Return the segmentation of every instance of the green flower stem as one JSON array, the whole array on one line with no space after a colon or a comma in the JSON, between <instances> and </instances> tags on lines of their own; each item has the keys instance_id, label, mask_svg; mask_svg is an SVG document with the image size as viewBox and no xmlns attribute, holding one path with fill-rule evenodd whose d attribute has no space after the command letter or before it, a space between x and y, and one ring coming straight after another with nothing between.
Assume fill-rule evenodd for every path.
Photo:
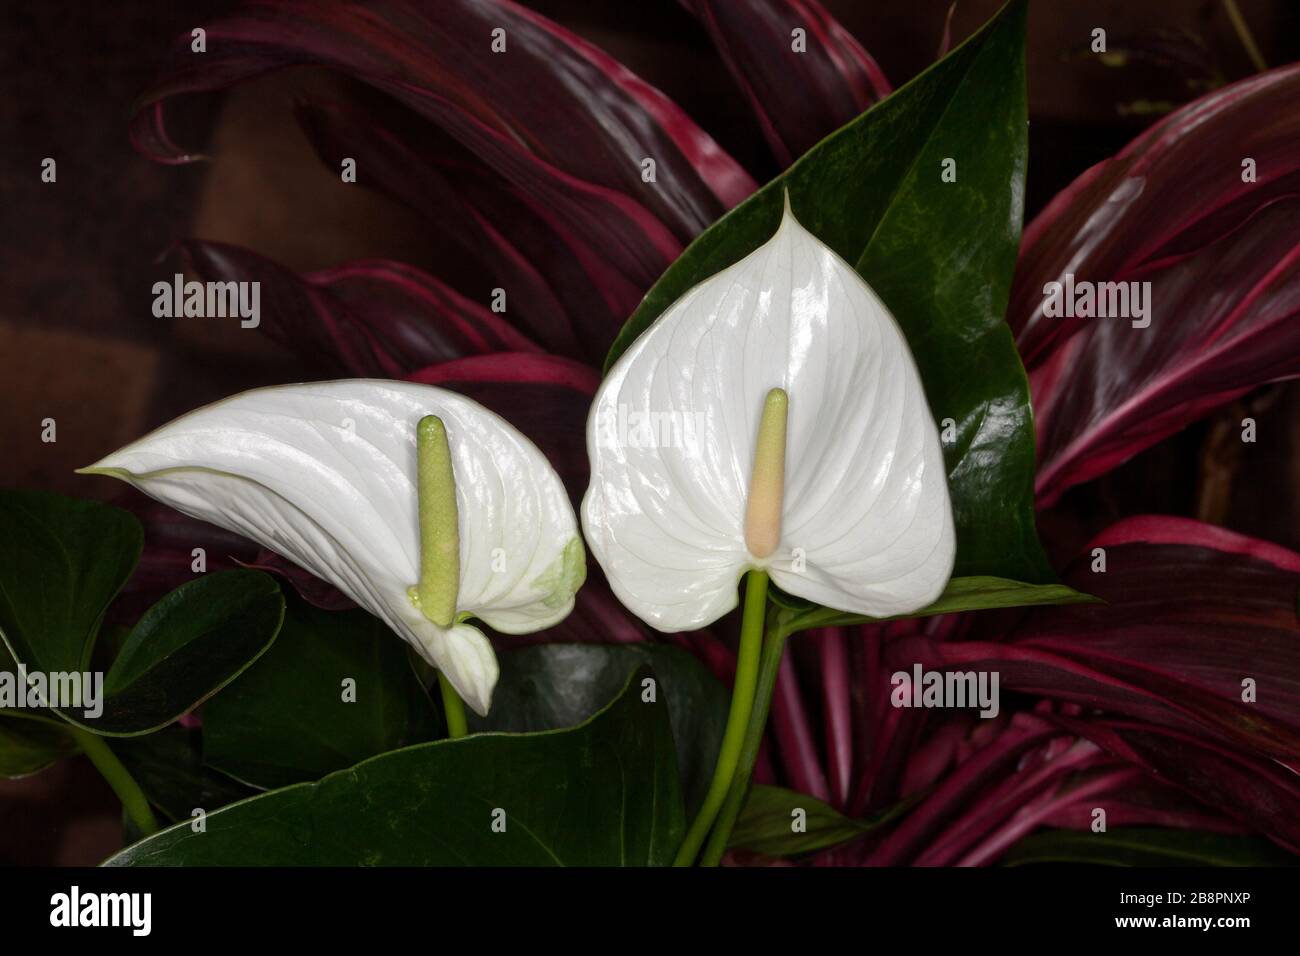
<instances>
[{"instance_id":1,"label":"green flower stem","mask_svg":"<svg viewBox=\"0 0 1300 956\"><path fill-rule=\"evenodd\" d=\"M467 719L463 702L456 691L440 669L438 677L444 711L449 737L453 739L461 738L467 735L468 731Z\"/></svg>"},{"instance_id":2,"label":"green flower stem","mask_svg":"<svg viewBox=\"0 0 1300 956\"><path fill-rule=\"evenodd\" d=\"M710 836L701 859L701 866L717 866L727 846L730 835L747 798L750 783L763 739L777 677L787 638L791 632L782 619L764 638L755 702L745 735L738 768L729 789L717 823Z\"/></svg>"},{"instance_id":3,"label":"green flower stem","mask_svg":"<svg viewBox=\"0 0 1300 956\"><path fill-rule=\"evenodd\" d=\"M747 576L737 665L729 714L713 777L701 807L676 855L673 866L681 867L692 865L725 799L735 774L752 708L762 642L769 577L765 571L754 569Z\"/></svg>"},{"instance_id":4,"label":"green flower stem","mask_svg":"<svg viewBox=\"0 0 1300 956\"><path fill-rule=\"evenodd\" d=\"M160 828L147 798L135 780L101 737L75 725L69 725L71 733L80 748L108 783L120 800L126 813L143 837L157 832Z\"/></svg>"}]
</instances>

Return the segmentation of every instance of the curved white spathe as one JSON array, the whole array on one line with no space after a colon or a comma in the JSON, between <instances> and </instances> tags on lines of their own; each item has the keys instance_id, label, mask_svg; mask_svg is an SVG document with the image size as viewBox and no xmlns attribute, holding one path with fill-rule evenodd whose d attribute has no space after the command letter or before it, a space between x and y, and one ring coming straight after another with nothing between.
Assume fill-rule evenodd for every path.
<instances>
[{"instance_id":1,"label":"curved white spathe","mask_svg":"<svg viewBox=\"0 0 1300 956\"><path fill-rule=\"evenodd\" d=\"M593 475L581 509L586 540L620 600L644 621L665 632L704 627L736 606L738 579L750 568L765 568L781 589L832 608L880 617L916 611L939 597L951 573L955 554L955 534L940 443L918 373L902 332L880 299L853 269L794 219L788 208L774 237L752 254L690 290L660 316L617 361L597 393L586 432ZM778 387L789 395L780 543L770 556L758 559L745 546L744 524L756 435L767 392Z\"/></svg>"},{"instance_id":2,"label":"curved white spathe","mask_svg":"<svg viewBox=\"0 0 1300 956\"><path fill-rule=\"evenodd\" d=\"M188 413L82 471L113 475L182 512L249 537L327 581L382 620L444 674L475 712L486 714L499 672L493 650L485 635L461 621L472 616L505 633L529 633L554 625L569 614L586 569L574 514L562 484L541 451L503 419L468 398L433 386L382 380L349 380L256 389ZM434 625L412 604L407 591L420 578L416 425L426 414L439 416L445 425L455 478L459 530L460 574L455 623L447 629Z\"/></svg>"}]
</instances>

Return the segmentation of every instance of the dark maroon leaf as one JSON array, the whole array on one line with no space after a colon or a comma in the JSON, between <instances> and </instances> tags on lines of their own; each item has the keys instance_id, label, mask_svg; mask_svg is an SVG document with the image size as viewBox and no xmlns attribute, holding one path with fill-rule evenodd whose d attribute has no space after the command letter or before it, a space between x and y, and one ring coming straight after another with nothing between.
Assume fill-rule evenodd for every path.
<instances>
[{"instance_id":1,"label":"dark maroon leaf","mask_svg":"<svg viewBox=\"0 0 1300 956\"><path fill-rule=\"evenodd\" d=\"M507 295L506 318L549 352L599 365L626 317L637 305L643 291L607 268L597 254L578 237L562 233L497 173L480 163L455 140L423 121L384 125L358 107L300 103L295 114L324 161L335 169L343 157L353 157L359 166L359 184L375 188L424 217L433 228L457 241Z\"/></svg>"},{"instance_id":2,"label":"dark maroon leaf","mask_svg":"<svg viewBox=\"0 0 1300 956\"><path fill-rule=\"evenodd\" d=\"M417 268L391 260L363 260L302 276L252 252L234 245L190 239L179 244L189 269L206 281L260 281L261 322L267 334L298 354L320 361L325 371L363 377L399 377L430 364L467 355L504 350L535 351L536 346L492 311L468 300Z\"/></svg>"},{"instance_id":3,"label":"dark maroon leaf","mask_svg":"<svg viewBox=\"0 0 1300 956\"><path fill-rule=\"evenodd\" d=\"M1205 96L1156 124L1112 159L1090 169L1054 199L1026 229L1008 316L1030 375L1039 434L1039 504L1051 505L1068 486L1095 477L1219 405L1261 384L1300 373L1300 242L1296 241L1300 211L1300 113L1291 106L1300 94L1300 66L1291 66L1249 78ZM1065 281L1068 274L1077 282L1150 282L1150 326L1135 329L1128 318L1049 317L1044 311L1047 283ZM1244 181L1243 160L1252 160L1257 181Z\"/></svg>"},{"instance_id":4,"label":"dark maroon leaf","mask_svg":"<svg viewBox=\"0 0 1300 956\"><path fill-rule=\"evenodd\" d=\"M1264 208L1230 234L1174 264L1130 275L1151 282L1151 325L1137 330L1125 319L1097 319L1059 347L1031 374L1038 428L1040 466L1035 483L1040 505L1051 505L1067 487L1098 476L1221 405L1265 383L1300 374L1300 199L1285 199Z\"/></svg>"},{"instance_id":5,"label":"dark maroon leaf","mask_svg":"<svg viewBox=\"0 0 1300 956\"><path fill-rule=\"evenodd\" d=\"M827 803L831 798L826 776L818 754L818 746L808 714L791 654L786 654L782 660L774 688L770 714L770 732L776 744L779 756L791 788Z\"/></svg>"},{"instance_id":6,"label":"dark maroon leaf","mask_svg":"<svg viewBox=\"0 0 1300 956\"><path fill-rule=\"evenodd\" d=\"M950 714L932 738L944 736L950 763L933 783L928 785L894 831L877 844L858 847L849 861L877 865L982 865L994 862L1011 846L1040 827L1089 828L1094 822L1094 808L1104 808L1107 827L1154 825L1231 833L1270 829L1268 813L1232 812L1218 799L1204 799L1190 790L1188 777L1175 769L1167 780L1163 771L1171 766L1159 753L1151 760L1116 733L1116 722L1066 717L1040 705L1036 714L1020 713L1009 719L967 721ZM1165 736L1169 731L1135 722L1124 726L1124 734ZM1285 788L1272 794L1287 800ZM1227 788L1240 787L1240 775ZM1261 790L1277 785L1272 779Z\"/></svg>"},{"instance_id":7,"label":"dark maroon leaf","mask_svg":"<svg viewBox=\"0 0 1300 956\"><path fill-rule=\"evenodd\" d=\"M1200 802L1217 809L1295 852L1300 852L1300 785L1293 770L1232 745L1219 744L1205 737L1138 722L1117 720L1061 721L1065 726L1087 737L1111 753L1143 767L1186 792Z\"/></svg>"},{"instance_id":8,"label":"dark maroon leaf","mask_svg":"<svg viewBox=\"0 0 1300 956\"><path fill-rule=\"evenodd\" d=\"M821 139L890 93L891 86L874 60L849 33L815 0L682 0L708 32L739 86L744 90L772 151L783 168ZM794 30L803 30L804 50L795 50Z\"/></svg>"},{"instance_id":9,"label":"dark maroon leaf","mask_svg":"<svg viewBox=\"0 0 1300 956\"><path fill-rule=\"evenodd\" d=\"M256 75L285 66L311 64L336 69L382 91L448 133L524 195L561 231L583 237L613 272L640 289L648 288L687 241L754 188L748 176L671 102L605 54L533 12L503 0L452 0L345 4L269 0L207 27L207 52L197 57L189 50L189 35L180 38L163 76L140 101L132 125L133 140L142 152L161 161L182 162L194 158L170 141L165 120L169 99L181 94L219 90ZM504 30L506 52L492 52L493 30ZM655 160L654 182L642 181L644 159Z\"/></svg>"},{"instance_id":10,"label":"dark maroon leaf","mask_svg":"<svg viewBox=\"0 0 1300 956\"><path fill-rule=\"evenodd\" d=\"M1300 554L1188 519L1144 517L1123 521L1096 538L1065 580L1106 600L1108 605L1035 610L1002 642L934 642L918 637L895 642L888 649L901 669L918 660L929 666L998 671L1003 690L1016 690L1078 703L1143 720L1300 767L1300 622L1297 618L1297 588L1300 583ZM1106 573L1091 572L1091 548L1105 549ZM1253 681L1254 702L1245 702L1247 680Z\"/></svg>"},{"instance_id":11,"label":"dark maroon leaf","mask_svg":"<svg viewBox=\"0 0 1300 956\"><path fill-rule=\"evenodd\" d=\"M945 776L923 802L916 807L871 851L863 862L875 865L899 865L907 862L927 845L968 804L1009 776L1026 753L1043 748L1055 737L1064 736L1063 732L1045 719L1032 714L1017 714L1002 733Z\"/></svg>"}]
</instances>

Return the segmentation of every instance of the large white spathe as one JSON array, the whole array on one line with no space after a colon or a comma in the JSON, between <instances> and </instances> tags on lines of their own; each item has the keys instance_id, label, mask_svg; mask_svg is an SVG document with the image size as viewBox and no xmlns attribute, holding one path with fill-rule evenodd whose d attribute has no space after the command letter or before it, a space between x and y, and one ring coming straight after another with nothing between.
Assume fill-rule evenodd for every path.
<instances>
[{"instance_id":1,"label":"large white spathe","mask_svg":"<svg viewBox=\"0 0 1300 956\"><path fill-rule=\"evenodd\" d=\"M749 568L764 568L782 590L832 608L873 616L906 615L938 598L953 570L955 533L938 433L903 333L880 299L854 270L795 220L788 207L773 239L739 262L693 288L661 315L618 360L599 389L587 426L592 478L581 509L586 540L620 600L644 621L665 632L706 626L736 606L738 580ZM780 536L773 553L757 557L746 544L745 521L760 418L770 389L783 389L788 397L783 498L779 498Z\"/></svg>"},{"instance_id":2,"label":"large white spathe","mask_svg":"<svg viewBox=\"0 0 1300 956\"><path fill-rule=\"evenodd\" d=\"M350 380L254 389L187 414L82 471L116 476L180 511L251 538L330 583L384 621L444 675L476 713L487 713L499 669L488 639L463 619L474 617L507 634L528 633L554 625L569 613L586 568L573 510L561 482L541 452L502 418L461 395L431 386L382 380ZM417 503L416 423L431 414L444 423L455 479L460 563L454 622L446 628L434 624L413 604L407 590L420 578L421 550Z\"/></svg>"}]
</instances>

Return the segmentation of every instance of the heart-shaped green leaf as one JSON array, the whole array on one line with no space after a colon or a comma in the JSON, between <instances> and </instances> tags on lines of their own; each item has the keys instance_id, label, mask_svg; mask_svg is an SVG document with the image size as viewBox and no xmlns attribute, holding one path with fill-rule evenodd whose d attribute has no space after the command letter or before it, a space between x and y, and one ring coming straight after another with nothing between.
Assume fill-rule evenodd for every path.
<instances>
[{"instance_id":1,"label":"heart-shaped green leaf","mask_svg":"<svg viewBox=\"0 0 1300 956\"><path fill-rule=\"evenodd\" d=\"M512 650L500 656L501 672L490 713L486 717L470 716L470 728L475 731L531 732L572 727L585 721L615 698L637 667L650 666L657 681L656 693L666 695L687 813L694 813L706 792L720 746L729 704L729 693L695 656L673 646L646 643L615 645L577 644L544 644Z\"/></svg>"},{"instance_id":2,"label":"heart-shaped green leaf","mask_svg":"<svg viewBox=\"0 0 1300 956\"><path fill-rule=\"evenodd\" d=\"M269 648L279 629L284 611L284 600L276 580L263 572L240 569L209 574L185 584L163 597L138 621L104 679L104 714L96 720L83 720L76 710L66 717L102 735L131 735L158 729L178 718L234 679Z\"/></svg>"},{"instance_id":3,"label":"heart-shaped green leaf","mask_svg":"<svg viewBox=\"0 0 1300 956\"><path fill-rule=\"evenodd\" d=\"M677 779L667 702L662 694L648 701L642 687L650 671L636 672L616 700L586 723L568 730L516 735L490 733L417 745L379 756L313 783L299 784L238 803L209 815L203 834L182 823L130 847L108 861L110 865L663 865L670 862L684 831L684 813Z\"/></svg>"},{"instance_id":4,"label":"heart-shaped green leaf","mask_svg":"<svg viewBox=\"0 0 1300 956\"><path fill-rule=\"evenodd\" d=\"M1125 827L1098 833L1064 830L1045 830L1021 840L1001 860L1005 865L1054 864L1061 863L1118 866L1156 866L1171 867L1204 866L1240 867L1297 865L1294 857L1264 838L1167 828Z\"/></svg>"},{"instance_id":5,"label":"heart-shaped green leaf","mask_svg":"<svg viewBox=\"0 0 1300 956\"><path fill-rule=\"evenodd\" d=\"M282 629L273 648L204 707L204 760L209 765L253 786L270 789L313 780L378 754L435 738L440 724L434 708L410 663L406 645L379 620L362 610L328 612L291 597Z\"/></svg>"},{"instance_id":6,"label":"heart-shaped green leaf","mask_svg":"<svg viewBox=\"0 0 1300 956\"><path fill-rule=\"evenodd\" d=\"M1053 579L1035 532L1033 491L1035 439L1027 380L1004 317L1020 239L1027 151L1024 45L1026 2L1013 0L984 28L930 69L812 148L791 167L711 226L665 271L622 330L607 359L607 368L666 308L694 286L744 257L771 238L782 216L784 190L801 224L856 268L881 297L904 330L918 366L932 413L940 424L958 539L955 575L991 575L1033 582Z\"/></svg>"}]
</instances>

